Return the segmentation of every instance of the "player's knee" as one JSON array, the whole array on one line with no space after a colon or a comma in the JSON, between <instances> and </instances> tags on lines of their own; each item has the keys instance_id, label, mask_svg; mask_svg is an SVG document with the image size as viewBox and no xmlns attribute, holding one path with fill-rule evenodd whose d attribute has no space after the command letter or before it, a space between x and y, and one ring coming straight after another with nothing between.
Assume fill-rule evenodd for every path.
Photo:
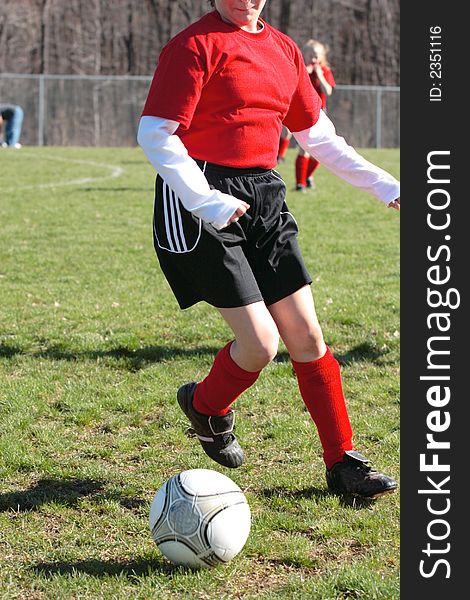
<instances>
[{"instance_id":1,"label":"player's knee","mask_svg":"<svg viewBox=\"0 0 470 600\"><path fill-rule=\"evenodd\" d=\"M276 334L269 343L265 345L264 352L264 358L266 362L266 365L270 363L276 356L278 352L279 340L279 336L280 335Z\"/></svg>"},{"instance_id":2,"label":"player's knee","mask_svg":"<svg viewBox=\"0 0 470 600\"><path fill-rule=\"evenodd\" d=\"M265 335L262 340L258 340L258 343L253 345L251 349L252 360L256 363L256 368L261 369L268 365L275 357L277 355L279 342L279 336L277 331Z\"/></svg>"},{"instance_id":3,"label":"player's knee","mask_svg":"<svg viewBox=\"0 0 470 600\"><path fill-rule=\"evenodd\" d=\"M294 337L293 335L293 341L290 345L293 353L297 355L301 354L308 355L320 355L323 353L325 344L322 331L319 325L310 325L312 326L300 329Z\"/></svg>"}]
</instances>

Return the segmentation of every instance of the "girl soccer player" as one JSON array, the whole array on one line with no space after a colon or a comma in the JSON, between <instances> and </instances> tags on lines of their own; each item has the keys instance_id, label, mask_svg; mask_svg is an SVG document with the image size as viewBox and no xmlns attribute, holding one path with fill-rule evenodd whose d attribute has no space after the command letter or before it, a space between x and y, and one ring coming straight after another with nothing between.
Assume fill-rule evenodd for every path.
<instances>
[{"instance_id":1,"label":"girl soccer player","mask_svg":"<svg viewBox=\"0 0 470 600\"><path fill-rule=\"evenodd\" d=\"M303 46L303 54L306 68L313 86L320 96L322 108L326 113L327 97L331 95L336 83L332 72L329 66L327 58L327 47L317 40L311 39ZM313 187L313 174L319 166L319 161L310 155L301 148L299 148L299 152L295 163L296 181L296 191L304 191L308 187Z\"/></svg>"},{"instance_id":2,"label":"girl soccer player","mask_svg":"<svg viewBox=\"0 0 470 600\"><path fill-rule=\"evenodd\" d=\"M176 394L180 406L189 419L205 452L220 464L230 468L241 466L245 456L233 432L234 415L231 406L235 399L256 381L262 369L276 356L280 335L288 349L303 399L317 427L322 445L328 486L335 492L371 498L396 489L395 480L372 469L367 459L354 449L350 423L343 394L339 365L324 342L309 285L312 281L303 261L297 239L298 227L285 202L285 184L275 169L281 124L287 125L302 148L347 181L371 193L387 205L399 210L399 184L392 176L362 158L336 134L333 125L321 108L321 99L312 87L300 50L291 39L259 18L266 0L216 0L211 3L215 9L175 36L162 50L139 125L138 141L157 172L153 230L155 248L162 269L182 309L204 300L217 309L233 331L234 339L219 351L205 380L182 385Z\"/></svg>"}]
</instances>

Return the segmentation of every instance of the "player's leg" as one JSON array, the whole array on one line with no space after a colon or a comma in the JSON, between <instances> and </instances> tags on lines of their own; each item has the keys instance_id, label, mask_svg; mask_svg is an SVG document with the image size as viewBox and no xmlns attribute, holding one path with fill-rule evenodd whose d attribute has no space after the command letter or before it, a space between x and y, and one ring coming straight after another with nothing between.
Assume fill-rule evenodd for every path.
<instances>
[{"instance_id":1,"label":"player's leg","mask_svg":"<svg viewBox=\"0 0 470 600\"><path fill-rule=\"evenodd\" d=\"M309 156L307 171L306 184L308 188L313 188L314 186L313 175L318 167L320 163L314 158L311 156Z\"/></svg>"},{"instance_id":2,"label":"player's leg","mask_svg":"<svg viewBox=\"0 0 470 600\"><path fill-rule=\"evenodd\" d=\"M5 140L8 146L13 147L18 147L21 145L19 143L22 127L24 113L21 107L17 106L13 111L13 115L7 122L5 129Z\"/></svg>"},{"instance_id":3,"label":"player's leg","mask_svg":"<svg viewBox=\"0 0 470 600\"><path fill-rule=\"evenodd\" d=\"M296 191L304 191L307 186L307 173L309 161L309 154L299 148L299 152L297 156L295 165L296 183Z\"/></svg>"},{"instance_id":4,"label":"player's leg","mask_svg":"<svg viewBox=\"0 0 470 600\"><path fill-rule=\"evenodd\" d=\"M324 458L327 469L327 481L332 490L342 493L351 493L371 498L393 490L398 486L394 480L369 468L367 459L353 449L351 427L344 397L339 364L325 344L316 313L310 287L305 285L295 293L268 307L291 357L296 374L301 395L317 427L324 452Z\"/></svg>"},{"instance_id":5,"label":"player's leg","mask_svg":"<svg viewBox=\"0 0 470 600\"><path fill-rule=\"evenodd\" d=\"M263 302L258 302L237 308L218 308L220 313L234 333L235 339L228 343L217 355L211 370L207 377L197 385L194 400L194 406L198 411L208 415L221 415L227 413L230 406L240 394L253 384L260 372L277 354L279 335L275 324L271 315Z\"/></svg>"},{"instance_id":6,"label":"player's leg","mask_svg":"<svg viewBox=\"0 0 470 600\"><path fill-rule=\"evenodd\" d=\"M292 137L292 133L284 126L283 126L279 143L278 154L277 159L277 163L284 162L287 151L290 141Z\"/></svg>"},{"instance_id":7,"label":"player's leg","mask_svg":"<svg viewBox=\"0 0 470 600\"><path fill-rule=\"evenodd\" d=\"M157 177L154 225L154 242L161 267L181 307L186 308L201 300L217 308L233 331L235 339L219 351L208 376L198 383L194 382L181 386L177 394L178 402L190 421L206 453L219 463L229 467L237 467L243 463L243 454L233 434L233 413L229 406L241 393L255 382L261 370L277 352L279 335L273 320L263 301L262 295L246 253L247 237L254 219L254 207L239 221L219 232L188 213L163 181ZM276 189L284 186L278 176L261 169L248 170L224 167L203 162L201 166L210 183L219 189L253 205L258 196L254 186L257 181L275 183Z\"/></svg>"},{"instance_id":8,"label":"player's leg","mask_svg":"<svg viewBox=\"0 0 470 600\"><path fill-rule=\"evenodd\" d=\"M310 286L304 286L295 293L268 307L289 353L298 378L298 382L303 399L318 429L324 452L325 463L329 468L342 459L345 451L352 449L352 433L344 398L338 364L325 344L321 328L317 318Z\"/></svg>"},{"instance_id":9,"label":"player's leg","mask_svg":"<svg viewBox=\"0 0 470 600\"><path fill-rule=\"evenodd\" d=\"M244 458L243 452L233 432L234 414L230 407L240 394L256 382L262 368L272 360L277 352L279 336L275 323L263 302L256 302L250 305L234 308L218 309L223 317L234 333L235 339L219 351L208 375L202 382L185 384L178 391L178 401L181 407L190 420L204 450L213 460L227 467L234 468L243 464Z\"/></svg>"}]
</instances>

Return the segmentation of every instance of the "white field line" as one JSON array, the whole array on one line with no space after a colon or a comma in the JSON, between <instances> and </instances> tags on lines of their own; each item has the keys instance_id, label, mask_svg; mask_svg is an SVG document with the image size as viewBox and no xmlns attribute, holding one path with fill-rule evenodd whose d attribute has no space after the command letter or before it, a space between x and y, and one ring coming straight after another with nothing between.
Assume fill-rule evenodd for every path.
<instances>
[{"instance_id":1,"label":"white field line","mask_svg":"<svg viewBox=\"0 0 470 600\"><path fill-rule=\"evenodd\" d=\"M69 179L39 184L22 186L20 185L8 188L3 188L4 191L13 191L23 189L48 189L58 187L80 185L97 182L119 177L124 174L124 169L118 166L94 161L68 158L54 155L43 155L21 151L21 156L23 156L68 163L72 163L103 168L110 172L106 175L95 177L89 177L78 179Z\"/></svg>"}]
</instances>

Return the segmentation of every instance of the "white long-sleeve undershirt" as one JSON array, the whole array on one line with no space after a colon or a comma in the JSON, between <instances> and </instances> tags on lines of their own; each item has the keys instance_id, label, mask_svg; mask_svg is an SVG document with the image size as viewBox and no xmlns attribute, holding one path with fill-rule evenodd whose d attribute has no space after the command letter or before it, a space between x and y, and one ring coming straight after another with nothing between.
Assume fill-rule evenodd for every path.
<instances>
[{"instance_id":1,"label":"white long-sleeve undershirt","mask_svg":"<svg viewBox=\"0 0 470 600\"><path fill-rule=\"evenodd\" d=\"M293 132L294 137L301 147L336 175L353 185L371 194L388 205L400 196L400 184L392 175L368 161L363 157L341 137L336 134L334 124L324 112L320 110L320 117L314 126L300 132Z\"/></svg>"},{"instance_id":2,"label":"white long-sleeve undershirt","mask_svg":"<svg viewBox=\"0 0 470 600\"><path fill-rule=\"evenodd\" d=\"M137 140L151 163L162 178L180 199L185 208L206 222L210 223L217 229L221 229L242 203L242 201L220 191L211 188L204 174L195 161L190 157L184 145L178 136L174 134L180 123L158 117L144 116L140 119Z\"/></svg>"},{"instance_id":3,"label":"white long-sleeve undershirt","mask_svg":"<svg viewBox=\"0 0 470 600\"><path fill-rule=\"evenodd\" d=\"M189 155L182 141L175 133L179 126L179 122L152 116L144 116L140 118L137 140L150 162L167 184L177 194L185 208L206 222L210 223L217 229L222 229L240 205L242 201L220 191L211 189L203 172ZM387 205L400 196L399 183L392 175L368 161L360 155L341 137L337 135L333 124L322 110L318 121L310 128L293 134L300 146L335 174L351 184L372 194Z\"/></svg>"}]
</instances>

